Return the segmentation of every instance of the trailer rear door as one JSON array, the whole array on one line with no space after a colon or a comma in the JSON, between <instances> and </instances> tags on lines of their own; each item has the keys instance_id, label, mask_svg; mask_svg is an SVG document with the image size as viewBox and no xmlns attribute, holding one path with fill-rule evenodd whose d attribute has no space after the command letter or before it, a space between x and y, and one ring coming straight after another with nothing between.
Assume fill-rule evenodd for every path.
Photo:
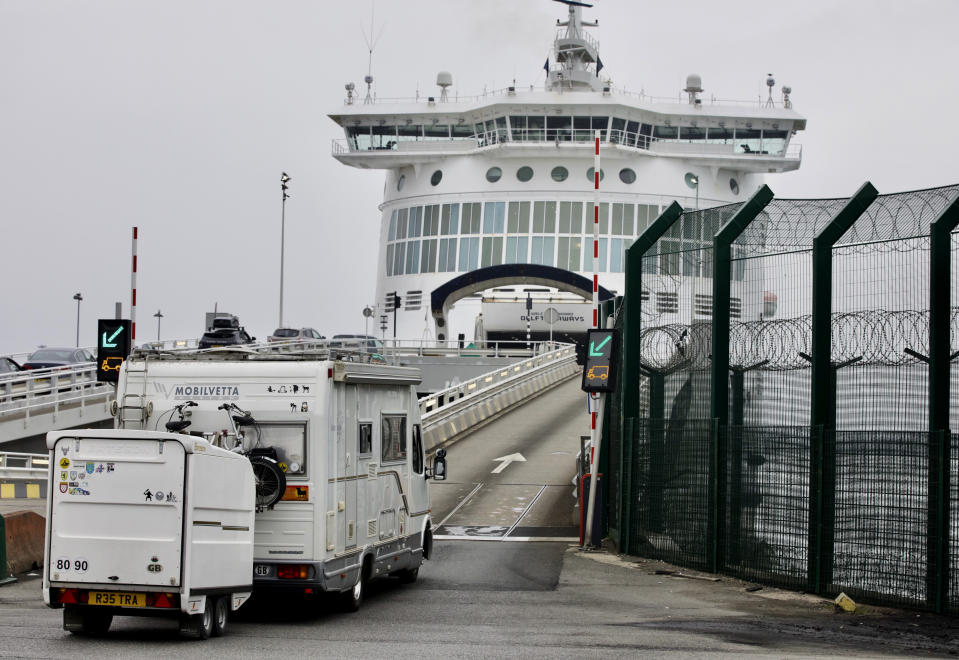
<instances>
[{"instance_id":1,"label":"trailer rear door","mask_svg":"<svg viewBox=\"0 0 959 660\"><path fill-rule=\"evenodd\" d=\"M58 440L53 451L51 536L49 576L51 581L176 587L180 586L184 482L186 453L180 442L150 439L84 438L63 437Z\"/></svg>"}]
</instances>

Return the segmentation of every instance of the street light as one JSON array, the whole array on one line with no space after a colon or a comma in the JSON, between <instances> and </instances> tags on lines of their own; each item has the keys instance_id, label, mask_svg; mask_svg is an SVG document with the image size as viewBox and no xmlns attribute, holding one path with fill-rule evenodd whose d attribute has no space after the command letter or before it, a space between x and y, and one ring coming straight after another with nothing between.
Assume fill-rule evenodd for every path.
<instances>
[{"instance_id":1,"label":"street light","mask_svg":"<svg viewBox=\"0 0 959 660\"><path fill-rule=\"evenodd\" d=\"M80 303L83 299L83 298L80 292L74 293L73 299L77 301L77 313L76 336L76 347L79 347L79 335L80 313Z\"/></svg>"},{"instance_id":2,"label":"street light","mask_svg":"<svg viewBox=\"0 0 959 660\"><path fill-rule=\"evenodd\" d=\"M161 320L164 316L160 310L158 309L157 313L153 315L157 320L157 341L160 342L160 328Z\"/></svg>"},{"instance_id":3,"label":"street light","mask_svg":"<svg viewBox=\"0 0 959 660\"><path fill-rule=\"evenodd\" d=\"M286 201L290 196L287 191L288 187L287 183L293 179L284 172L281 172L281 191L282 195L281 208L281 253L280 276L279 315L279 320L278 327L283 327L283 300L284 278L284 259L285 237L285 205Z\"/></svg>"},{"instance_id":4,"label":"street light","mask_svg":"<svg viewBox=\"0 0 959 660\"><path fill-rule=\"evenodd\" d=\"M698 211L699 209L699 179L697 175L693 175L689 177L690 183L694 186L695 190L696 199L695 204L695 210Z\"/></svg>"}]
</instances>

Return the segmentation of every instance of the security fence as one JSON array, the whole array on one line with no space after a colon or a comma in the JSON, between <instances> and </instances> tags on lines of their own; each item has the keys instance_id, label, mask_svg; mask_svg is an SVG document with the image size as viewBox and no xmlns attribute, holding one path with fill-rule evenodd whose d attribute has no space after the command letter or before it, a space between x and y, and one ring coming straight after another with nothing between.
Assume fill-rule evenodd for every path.
<instances>
[{"instance_id":1,"label":"security fence","mask_svg":"<svg viewBox=\"0 0 959 660\"><path fill-rule=\"evenodd\" d=\"M618 391L608 397L603 431L609 534L622 551L826 595L842 591L869 601L959 613L959 384L959 185L883 196L867 183L850 199L777 200L765 185L744 203L685 213L675 202L627 249L626 296L605 304L623 338Z\"/></svg>"}]
</instances>

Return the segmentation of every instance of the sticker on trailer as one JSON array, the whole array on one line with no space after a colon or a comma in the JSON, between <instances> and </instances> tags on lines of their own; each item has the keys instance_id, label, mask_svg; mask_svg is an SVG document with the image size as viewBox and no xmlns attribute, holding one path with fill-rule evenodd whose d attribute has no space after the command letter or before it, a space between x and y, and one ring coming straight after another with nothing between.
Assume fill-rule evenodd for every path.
<instances>
[{"instance_id":1,"label":"sticker on trailer","mask_svg":"<svg viewBox=\"0 0 959 660\"><path fill-rule=\"evenodd\" d=\"M59 466L64 469L69 467L71 463L69 459L65 457L59 460Z\"/></svg>"}]
</instances>

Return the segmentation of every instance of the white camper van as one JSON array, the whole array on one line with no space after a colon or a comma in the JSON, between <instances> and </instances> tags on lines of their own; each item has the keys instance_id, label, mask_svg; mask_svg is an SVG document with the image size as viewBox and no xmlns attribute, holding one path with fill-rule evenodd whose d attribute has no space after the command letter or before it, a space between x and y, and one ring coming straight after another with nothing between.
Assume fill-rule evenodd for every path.
<instances>
[{"instance_id":1,"label":"white camper van","mask_svg":"<svg viewBox=\"0 0 959 660\"><path fill-rule=\"evenodd\" d=\"M253 575L254 589L306 593L337 592L346 609L355 611L362 601L368 580L390 574L410 583L415 580L422 561L431 557L432 539L428 478L445 479L446 463L441 449L431 467L426 464L415 385L420 382L419 370L372 363L368 354L349 356L358 361L330 360L328 350L304 348L285 353L266 346L199 351L134 353L121 369L117 395L117 424L120 428L167 429L204 437L213 444L246 454L253 462L258 482Z\"/></svg>"},{"instance_id":2,"label":"white camper van","mask_svg":"<svg viewBox=\"0 0 959 660\"><path fill-rule=\"evenodd\" d=\"M252 583L255 480L251 462L244 456L212 446L201 438L166 432L88 429L49 432L50 467L43 580L43 599L49 607L63 608L63 628L74 633L99 634L107 631L115 615L179 617L182 633L202 639L225 632L229 611L239 608L250 596Z\"/></svg>"}]
</instances>

